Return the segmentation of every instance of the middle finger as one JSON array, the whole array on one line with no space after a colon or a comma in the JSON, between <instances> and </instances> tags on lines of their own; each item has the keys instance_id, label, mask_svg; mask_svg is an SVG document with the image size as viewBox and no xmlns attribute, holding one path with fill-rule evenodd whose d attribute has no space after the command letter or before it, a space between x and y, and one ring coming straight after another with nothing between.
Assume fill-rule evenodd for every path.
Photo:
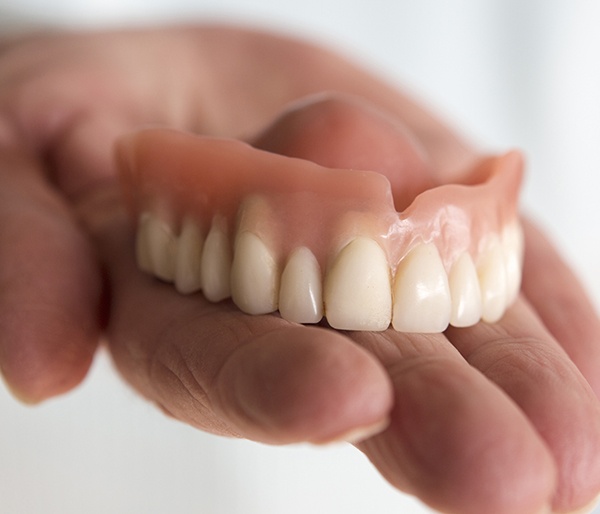
<instances>
[{"instance_id":1,"label":"middle finger","mask_svg":"<svg viewBox=\"0 0 600 514\"><path fill-rule=\"evenodd\" d=\"M530 420L549 448L557 464L558 480L553 505L554 509L560 513L590 503L600 487L600 463L597 458L600 448L600 405L589 385L574 364L545 328L525 300L519 299L500 322L495 324L482 323L467 329L450 329L446 332L450 340L468 362L505 391Z\"/></svg>"},{"instance_id":2,"label":"middle finger","mask_svg":"<svg viewBox=\"0 0 600 514\"><path fill-rule=\"evenodd\" d=\"M396 487L419 497L426 503L443 512L465 514L485 512L489 514L537 513L545 508L554 486L554 464L544 444L525 416L501 390L465 361L443 334L403 334L390 330L379 334L356 332L352 338L376 355L387 368L394 388L395 401L388 430L359 445L383 475Z\"/></svg>"}]
</instances>

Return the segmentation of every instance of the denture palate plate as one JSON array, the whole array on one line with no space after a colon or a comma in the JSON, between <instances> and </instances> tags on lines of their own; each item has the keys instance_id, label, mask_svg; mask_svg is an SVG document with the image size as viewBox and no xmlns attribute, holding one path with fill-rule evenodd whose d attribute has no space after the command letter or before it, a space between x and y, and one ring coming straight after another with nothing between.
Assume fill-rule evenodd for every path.
<instances>
[{"instance_id":1,"label":"denture palate plate","mask_svg":"<svg viewBox=\"0 0 600 514\"><path fill-rule=\"evenodd\" d=\"M284 319L300 323L318 323L324 316L331 327L346 330L385 330L390 326L404 332L441 332L450 324L460 327L473 325L481 320L497 322L518 293L521 277L523 241L517 214L517 198L522 176L521 158L515 152L486 159L474 166L465 183L442 185L422 193L401 213L396 212L389 180L375 172L324 168L314 163L261 151L238 141L201 137L169 130L150 129L128 137L120 142L118 155L125 195L132 214L138 221L137 258L141 269L173 283L180 293L200 291L209 301L218 302L231 296L239 309L250 314L267 314L277 310Z\"/></svg>"}]
</instances>

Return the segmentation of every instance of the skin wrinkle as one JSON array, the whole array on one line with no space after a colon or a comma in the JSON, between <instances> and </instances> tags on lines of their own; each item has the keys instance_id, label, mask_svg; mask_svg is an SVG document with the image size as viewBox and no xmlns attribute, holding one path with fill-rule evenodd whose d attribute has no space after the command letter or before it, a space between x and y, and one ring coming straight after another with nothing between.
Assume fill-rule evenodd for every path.
<instances>
[{"instance_id":1,"label":"skin wrinkle","mask_svg":"<svg viewBox=\"0 0 600 514\"><path fill-rule=\"evenodd\" d=\"M357 332L344 332L348 335L351 335L353 340L373 354L384 364L400 359L401 360L417 358L418 359L428 355L438 355L442 352L443 357L461 361L462 358L454 346L445 338L440 341L440 334L436 333L410 334L389 329L382 332L361 331Z\"/></svg>"},{"instance_id":2,"label":"skin wrinkle","mask_svg":"<svg viewBox=\"0 0 600 514\"><path fill-rule=\"evenodd\" d=\"M241 326L245 327L246 333L246 337L241 338L230 324L226 324L227 329L233 334L238 343L233 351L229 352L212 373L212 377L210 377L210 387L215 393L216 404L219 406L219 410L224 413L227 417L239 417L239 411L253 423L260 425L264 425L264 420L259 420L250 413L247 407L243 406L239 403L239 396L234 393L232 398L236 405L231 405L231 398L227 398L226 391L231 389L232 385L225 376L224 371L228 371L229 366L237 359L239 353L246 350L247 345L256 345L256 339L268 336L272 338L278 332L283 332L294 324L280 318L276 318L269 316L264 317L265 322L269 324L276 323L278 327L266 332L259 331L255 333L250 326L252 325L247 316L238 314L236 320Z\"/></svg>"},{"instance_id":3,"label":"skin wrinkle","mask_svg":"<svg viewBox=\"0 0 600 514\"><path fill-rule=\"evenodd\" d=\"M451 331L454 343L469 362L483 371L488 378L498 384L528 416L559 462L559 488L555 508L560 511L566 510L566 506L585 502L585 483L589 489L589 497L593 496L600 472L596 457L600 449L597 435L600 430L598 402L589 385L572 362L565 357L564 349L553 340L538 321L519 337L521 344L515 353L510 342L512 331L520 332L513 327L515 308L498 325L482 325L471 330ZM485 331L490 339L490 344L480 345L476 342ZM546 391L546 396L539 398L538 389ZM568 389L563 384L572 384Z\"/></svg>"},{"instance_id":4,"label":"skin wrinkle","mask_svg":"<svg viewBox=\"0 0 600 514\"><path fill-rule=\"evenodd\" d=\"M235 348L221 368L215 388L223 406L230 405L229 413L244 424L250 421L253 438L276 444L283 444L307 440L317 444L336 439L348 432L348 420L359 418L356 427L371 426L382 421L391 401L387 381L380 366L367 354L357 348L348 353L351 343L337 337L329 342L320 340L331 335L319 328L308 329L285 321L286 326L258 334L250 341ZM249 389L251 401L247 403Z\"/></svg>"},{"instance_id":5,"label":"skin wrinkle","mask_svg":"<svg viewBox=\"0 0 600 514\"><path fill-rule=\"evenodd\" d=\"M479 483L476 490L461 492L478 498L483 505L488 494L498 497L497 483L503 484L505 480L494 480L494 475L502 476L504 466L495 466L498 461L516 453L515 448L520 442L518 438L510 437L493 425L478 432L468 445L446 446L454 439L451 435L463 433L463 428L470 428L470 423L486 424L487 420L478 415L478 394L470 401L467 396L454 396L450 393L456 389L470 389L474 381L478 382L484 378L470 368L464 368L460 374L450 371L462 366L461 362L451 357L424 356L408 359L408 365L401 362L388 368L390 376L396 385L397 398L390 428L394 433L378 435L366 445L358 446L368 454L375 452L375 462L382 458L384 465L377 465L387 477L386 466L393 470L393 461L389 464L384 463L392 458L402 463L403 475L400 479L392 471L388 479L399 488L429 499L428 503L434 507L444 505L449 509L448 499L455 496L454 482L444 480L446 476L459 476L474 472L485 473L487 480ZM436 406L453 411L455 415L447 418L448 425L431 424L431 406L424 410L424 417L419 417L419 409L431 402ZM512 489L505 489L501 504L487 505L487 512L495 512L503 503L507 510L502 509L497 512L521 512L508 507L520 504L513 496L517 492ZM421 385L417 388L427 393L427 401L421 401L414 396L415 386L411 382ZM507 401L498 388L494 394L503 396L502 402L497 397L495 401L506 408ZM486 463L485 467L475 471L472 462ZM520 494L525 494L529 487L519 483ZM532 484L532 491L544 485L542 480L536 484ZM443 512L466 512L461 507ZM466 415L466 427L461 428L461 419ZM475 507L474 513L482 512L481 507ZM532 430L526 425L521 425L521 429ZM439 467L439 462L446 463L445 467ZM438 451L449 453L442 457ZM430 394L437 391L436 398ZM446 343L440 338L441 345Z\"/></svg>"},{"instance_id":6,"label":"skin wrinkle","mask_svg":"<svg viewBox=\"0 0 600 514\"><path fill-rule=\"evenodd\" d=\"M182 390L186 392L189 400L182 399L180 393L175 396L179 399L175 404L182 412L186 412L190 417L189 422L199 429L216 434L233 436L240 438L240 434L235 431L227 424L214 415L214 407L210 397L206 390L196 378L194 373L183 354L181 348L171 345L166 352L156 351L149 366L150 381L154 390L156 400L160 407L174 417L180 412L173 412L173 407L166 407L173 402L173 396L168 394L173 390ZM164 376L170 377L181 387L173 387L166 393L168 399L165 403L164 394L164 383L171 381Z\"/></svg>"}]
</instances>

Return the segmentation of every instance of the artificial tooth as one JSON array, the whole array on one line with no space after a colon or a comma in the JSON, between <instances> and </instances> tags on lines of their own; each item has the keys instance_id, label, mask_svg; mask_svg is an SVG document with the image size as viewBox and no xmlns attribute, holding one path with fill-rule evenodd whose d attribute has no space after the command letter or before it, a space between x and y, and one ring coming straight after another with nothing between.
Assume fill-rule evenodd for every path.
<instances>
[{"instance_id":1,"label":"artificial tooth","mask_svg":"<svg viewBox=\"0 0 600 514\"><path fill-rule=\"evenodd\" d=\"M251 314L265 314L277 310L279 276L276 262L272 254L260 238L251 232L244 231L240 233L236 241L231 274L231 292L233 301L242 311Z\"/></svg>"},{"instance_id":2,"label":"artificial tooth","mask_svg":"<svg viewBox=\"0 0 600 514\"><path fill-rule=\"evenodd\" d=\"M321 320L323 313L323 307L321 273L320 267L314 254L307 247L299 247L292 252L282 274L279 295L279 310L282 317L287 320L299 323L316 323Z\"/></svg>"},{"instance_id":3,"label":"artificial tooth","mask_svg":"<svg viewBox=\"0 0 600 514\"><path fill-rule=\"evenodd\" d=\"M452 305L447 275L437 248L433 243L416 245L402 260L397 268L394 286L394 302L392 323L394 328L399 331L406 332L435 333L444 331L449 323L452 310Z\"/></svg>"},{"instance_id":4,"label":"artificial tooth","mask_svg":"<svg viewBox=\"0 0 600 514\"><path fill-rule=\"evenodd\" d=\"M450 324L456 327L465 327L473 325L480 321L482 310L481 292L477 272L472 259L469 253L465 252L456 260L451 269L448 279L451 299L452 301L452 310L450 320Z\"/></svg>"},{"instance_id":5,"label":"artificial tooth","mask_svg":"<svg viewBox=\"0 0 600 514\"><path fill-rule=\"evenodd\" d=\"M136 260L139 268L146 273L153 273L153 269L150 254L150 221L151 215L147 212L143 212L140 217L138 223L136 235L136 249L135 247Z\"/></svg>"},{"instance_id":6,"label":"artificial tooth","mask_svg":"<svg viewBox=\"0 0 600 514\"><path fill-rule=\"evenodd\" d=\"M506 273L507 287L507 305L512 303L516 298L520 290L522 273L524 238L522 230L518 222L514 222L506 227L503 233L502 243L504 254L504 261Z\"/></svg>"},{"instance_id":7,"label":"artificial tooth","mask_svg":"<svg viewBox=\"0 0 600 514\"><path fill-rule=\"evenodd\" d=\"M180 234L178 240L175 275L175 286L178 291L185 294L194 292L200 290L202 286L201 275L201 264L203 244L203 239L201 231L198 225L192 219L187 218L183 220Z\"/></svg>"},{"instance_id":8,"label":"artificial tooth","mask_svg":"<svg viewBox=\"0 0 600 514\"><path fill-rule=\"evenodd\" d=\"M326 277L324 291L324 299L326 315L329 324L336 329L381 331L387 329L390 323L392 305L389 266L384 251L374 240L364 237L357 237L341 250Z\"/></svg>"},{"instance_id":9,"label":"artificial tooth","mask_svg":"<svg viewBox=\"0 0 600 514\"><path fill-rule=\"evenodd\" d=\"M177 248L177 240L173 230L169 224L156 215L151 213L144 213L141 217L138 231L137 250L136 248L137 259L141 269L145 270L166 281L173 281L175 273L175 263Z\"/></svg>"},{"instance_id":10,"label":"artificial tooth","mask_svg":"<svg viewBox=\"0 0 600 514\"><path fill-rule=\"evenodd\" d=\"M481 257L477 268L482 297L482 319L487 322L493 323L497 321L502 317L507 306L507 280L503 249L497 240L492 243Z\"/></svg>"},{"instance_id":11,"label":"artificial tooth","mask_svg":"<svg viewBox=\"0 0 600 514\"><path fill-rule=\"evenodd\" d=\"M200 267L201 273L201 281L204 295L209 301L216 302L220 301L230 296L231 251L228 239L225 231L222 227L223 223L216 219L212 225L204 243Z\"/></svg>"}]
</instances>

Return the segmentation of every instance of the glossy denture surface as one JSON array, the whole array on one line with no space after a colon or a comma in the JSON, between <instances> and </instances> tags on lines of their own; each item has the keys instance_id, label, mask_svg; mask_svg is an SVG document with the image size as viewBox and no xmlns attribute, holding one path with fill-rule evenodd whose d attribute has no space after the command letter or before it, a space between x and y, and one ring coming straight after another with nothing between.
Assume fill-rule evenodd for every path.
<instances>
[{"instance_id":1,"label":"glossy denture surface","mask_svg":"<svg viewBox=\"0 0 600 514\"><path fill-rule=\"evenodd\" d=\"M240 309L254 315L279 310L283 318L303 323L316 323L324 316L335 329L382 330L391 325L400 331L437 332L449 325L470 326L480 319L496 322L519 291L523 239L517 219L517 198L522 175L521 159L517 153L482 160L469 175L476 183L443 185L421 193L403 213L396 212L388 178L375 172L325 168L311 162L264 152L238 141L208 138L167 130L146 130L122 140L118 149L124 189L132 215L138 223L137 256L141 268L166 281L173 281L180 292L187 293L202 289L208 299L215 302L231 296Z\"/></svg>"}]
</instances>

